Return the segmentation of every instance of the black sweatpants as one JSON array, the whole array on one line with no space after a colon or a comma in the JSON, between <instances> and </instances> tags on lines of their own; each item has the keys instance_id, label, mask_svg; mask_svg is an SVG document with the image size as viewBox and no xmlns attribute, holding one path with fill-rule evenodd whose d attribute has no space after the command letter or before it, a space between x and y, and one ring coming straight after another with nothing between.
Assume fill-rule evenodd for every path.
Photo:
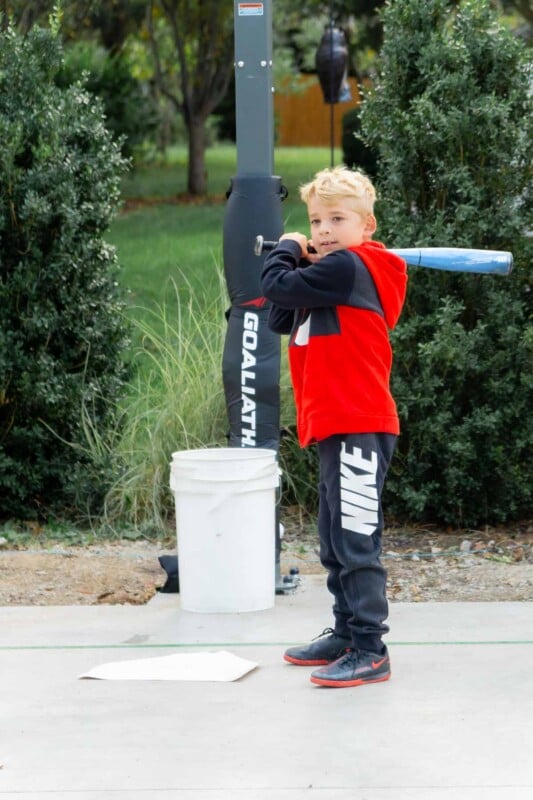
<instances>
[{"instance_id":1,"label":"black sweatpants","mask_svg":"<svg viewBox=\"0 0 533 800\"><path fill-rule=\"evenodd\" d=\"M327 585L334 598L335 633L351 639L353 647L378 653L383 649L382 637L390 629L383 623L389 614L386 596L386 572L380 561L383 516L381 504L381 495L385 478L394 450L397 437L391 434L364 433L332 436L318 443L320 470L318 524L321 562L328 571Z\"/></svg>"}]
</instances>

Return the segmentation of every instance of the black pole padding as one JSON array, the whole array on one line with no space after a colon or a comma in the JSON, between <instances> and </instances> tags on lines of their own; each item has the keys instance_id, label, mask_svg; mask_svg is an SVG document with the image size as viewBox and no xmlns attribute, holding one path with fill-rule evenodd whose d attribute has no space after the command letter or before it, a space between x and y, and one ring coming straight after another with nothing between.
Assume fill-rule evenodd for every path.
<instances>
[{"instance_id":1,"label":"black pole padding","mask_svg":"<svg viewBox=\"0 0 533 800\"><path fill-rule=\"evenodd\" d=\"M252 251L259 219L266 235L272 240L282 235L283 229L281 205L284 194L280 176L239 175L233 177L224 220L224 270L231 304L223 356L223 382L230 429L228 445L232 447L261 447L277 450L279 445L279 420L280 336L268 328L269 303L262 295L260 282L261 262L255 258Z\"/></svg>"}]
</instances>

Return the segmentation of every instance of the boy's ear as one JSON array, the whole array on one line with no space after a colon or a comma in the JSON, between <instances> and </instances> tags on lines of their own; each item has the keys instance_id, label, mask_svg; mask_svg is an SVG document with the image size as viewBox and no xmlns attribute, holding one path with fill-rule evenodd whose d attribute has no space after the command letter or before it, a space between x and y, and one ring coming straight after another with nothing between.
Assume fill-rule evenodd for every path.
<instances>
[{"instance_id":1,"label":"boy's ear","mask_svg":"<svg viewBox=\"0 0 533 800\"><path fill-rule=\"evenodd\" d=\"M376 219L373 214L369 214L365 220L365 234L371 237L375 232L377 228L377 223Z\"/></svg>"}]
</instances>

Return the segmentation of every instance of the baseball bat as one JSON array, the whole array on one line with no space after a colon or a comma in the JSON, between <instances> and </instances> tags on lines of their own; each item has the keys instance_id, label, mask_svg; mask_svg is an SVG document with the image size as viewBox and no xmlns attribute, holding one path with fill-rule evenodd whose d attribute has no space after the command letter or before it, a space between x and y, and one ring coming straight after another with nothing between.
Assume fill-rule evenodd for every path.
<instances>
[{"instance_id":1,"label":"baseball bat","mask_svg":"<svg viewBox=\"0 0 533 800\"><path fill-rule=\"evenodd\" d=\"M513 266L513 258L512 253L505 251L444 247L422 247L420 248L409 248L391 249L389 250L404 259L409 266L420 267L456 272L507 275L511 273ZM257 257L264 252L272 250L278 243L274 241L265 241L263 236L259 235L255 239L254 252Z\"/></svg>"}]
</instances>

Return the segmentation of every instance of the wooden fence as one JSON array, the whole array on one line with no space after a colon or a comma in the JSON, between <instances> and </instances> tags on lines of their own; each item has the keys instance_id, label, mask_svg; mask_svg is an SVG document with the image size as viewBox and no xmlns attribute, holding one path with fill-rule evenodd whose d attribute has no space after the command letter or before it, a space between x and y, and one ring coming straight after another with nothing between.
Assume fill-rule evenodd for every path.
<instances>
[{"instance_id":1,"label":"wooden fence","mask_svg":"<svg viewBox=\"0 0 533 800\"><path fill-rule=\"evenodd\" d=\"M286 94L276 93L274 97L274 108L276 131L276 144L280 146L331 146L331 105L324 103L322 92L316 76L302 76L302 84L307 87L299 93ZM348 78L352 99L349 101L333 105L333 135L335 147L341 147L342 131L342 117L347 111L357 107L360 101L360 96L355 78Z\"/></svg>"}]
</instances>

